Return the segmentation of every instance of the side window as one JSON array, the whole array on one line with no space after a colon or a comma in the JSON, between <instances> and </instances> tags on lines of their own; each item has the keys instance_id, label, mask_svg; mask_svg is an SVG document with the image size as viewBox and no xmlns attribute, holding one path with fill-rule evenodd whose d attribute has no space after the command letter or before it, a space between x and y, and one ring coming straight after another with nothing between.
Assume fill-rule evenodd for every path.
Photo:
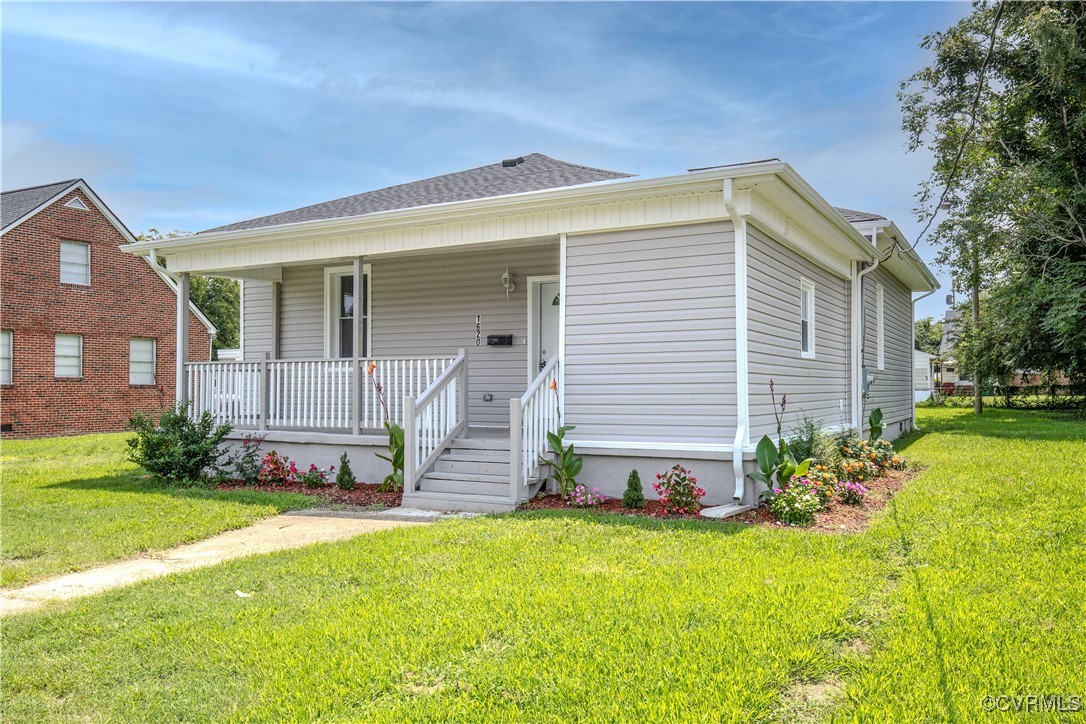
<instances>
[{"instance_id":1,"label":"side window","mask_svg":"<svg viewBox=\"0 0 1086 724\"><path fill-rule=\"evenodd\" d=\"M82 335L76 334L56 334L55 339L55 377L62 378L82 378Z\"/></svg>"},{"instance_id":2,"label":"side window","mask_svg":"<svg viewBox=\"0 0 1086 724\"><path fill-rule=\"evenodd\" d=\"M90 286L90 245L82 242L66 241L60 241L60 282L64 284L70 284Z\"/></svg>"},{"instance_id":3,"label":"side window","mask_svg":"<svg viewBox=\"0 0 1086 724\"><path fill-rule=\"evenodd\" d=\"M129 361L131 385L155 385L155 340L147 338L131 338L130 343L130 354Z\"/></svg>"},{"instance_id":4,"label":"side window","mask_svg":"<svg viewBox=\"0 0 1086 724\"><path fill-rule=\"evenodd\" d=\"M800 342L801 356L809 358L815 358L815 288L813 283L801 278L800 285Z\"/></svg>"},{"instance_id":5,"label":"side window","mask_svg":"<svg viewBox=\"0 0 1086 724\"><path fill-rule=\"evenodd\" d=\"M13 380L12 370L13 360L13 332L10 330L0 330L0 384L12 384Z\"/></svg>"}]
</instances>

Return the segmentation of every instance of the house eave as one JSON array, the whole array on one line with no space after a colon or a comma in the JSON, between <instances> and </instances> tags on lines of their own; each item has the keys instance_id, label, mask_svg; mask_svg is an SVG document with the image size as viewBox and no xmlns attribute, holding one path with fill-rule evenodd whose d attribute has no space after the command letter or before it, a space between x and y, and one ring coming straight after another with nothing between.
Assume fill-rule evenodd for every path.
<instances>
[{"instance_id":1,"label":"house eave","mask_svg":"<svg viewBox=\"0 0 1086 724\"><path fill-rule=\"evenodd\" d=\"M642 196L690 191L717 186L726 178L750 180L784 175L792 186L809 191L808 200L817 199L823 215L862 247L862 237L841 218L839 225L833 217L837 213L785 163L774 161L722 169L716 169L648 179L624 179L546 190L400 209L357 216L301 222L251 229L203 233L195 236L151 243L137 242L125 248L129 253L145 255L152 247L166 254L208 250L243 245L257 245L299 238L349 234L445 223L512 212L532 211L565 205L609 202Z\"/></svg>"}]
</instances>

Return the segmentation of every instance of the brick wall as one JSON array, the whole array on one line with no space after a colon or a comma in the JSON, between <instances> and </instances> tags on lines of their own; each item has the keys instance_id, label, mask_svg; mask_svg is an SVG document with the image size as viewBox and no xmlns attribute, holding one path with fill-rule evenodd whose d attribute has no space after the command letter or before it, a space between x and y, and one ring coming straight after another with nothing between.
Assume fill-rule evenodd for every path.
<instances>
[{"instance_id":1,"label":"brick wall","mask_svg":"<svg viewBox=\"0 0 1086 724\"><path fill-rule=\"evenodd\" d=\"M3 437L34 437L123 430L129 417L136 412L156 413L174 403L176 295L143 259L125 254L118 247L126 243L123 236L80 190L64 196L0 238L0 328L13 331L12 383L0 389L0 421ZM61 239L89 243L91 250L91 286L60 284L59 247ZM54 375L54 346L56 333L83 334L83 375L81 379L57 379ZM129 341L133 336L156 339L156 385L136 386L129 385ZM189 360L210 360L210 336L200 320L191 314ZM63 206L74 195L79 195L90 211Z\"/></svg>"}]
</instances>

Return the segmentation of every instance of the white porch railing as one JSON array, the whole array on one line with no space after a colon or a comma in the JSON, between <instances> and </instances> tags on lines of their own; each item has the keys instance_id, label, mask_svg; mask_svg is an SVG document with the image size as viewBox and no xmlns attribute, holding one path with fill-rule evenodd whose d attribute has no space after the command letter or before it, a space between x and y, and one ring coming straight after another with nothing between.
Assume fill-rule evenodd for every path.
<instances>
[{"instance_id":1,"label":"white porch railing","mask_svg":"<svg viewBox=\"0 0 1086 724\"><path fill-rule=\"evenodd\" d=\"M519 502L533 472L539 465L539 459L547 449L547 432L556 432L560 424L557 398L551 387L559 378L559 359L555 356L544 367L521 398L510 400L510 498L515 502Z\"/></svg>"},{"instance_id":2,"label":"white porch railing","mask_svg":"<svg viewBox=\"0 0 1086 724\"><path fill-rule=\"evenodd\" d=\"M404 492L413 492L420 477L434 462L453 438L468 428L468 370L465 350L461 349L459 354L433 383L418 398L410 395L403 398L404 411Z\"/></svg>"},{"instance_id":3,"label":"white porch railing","mask_svg":"<svg viewBox=\"0 0 1086 724\"><path fill-rule=\"evenodd\" d=\"M376 377L383 385L391 419L399 424L404 422L404 396L418 395L429 388L454 361L448 357L398 358L376 357L361 359L325 359L187 363L186 369L191 410L195 416L209 410L219 422L228 422L241 429L269 429L344 432L381 429L385 421L384 413L367 372L370 362L377 364Z\"/></svg>"}]
</instances>

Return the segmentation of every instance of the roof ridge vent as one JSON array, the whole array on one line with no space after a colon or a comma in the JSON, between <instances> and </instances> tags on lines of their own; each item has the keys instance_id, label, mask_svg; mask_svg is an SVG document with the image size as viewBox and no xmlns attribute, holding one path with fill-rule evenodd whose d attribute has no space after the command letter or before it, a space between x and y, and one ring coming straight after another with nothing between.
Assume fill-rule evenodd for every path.
<instances>
[{"instance_id":1,"label":"roof ridge vent","mask_svg":"<svg viewBox=\"0 0 1086 724\"><path fill-rule=\"evenodd\" d=\"M525 161L524 157L518 157L513 159L506 159L502 161L502 167L506 168L515 167L524 163Z\"/></svg>"}]
</instances>

